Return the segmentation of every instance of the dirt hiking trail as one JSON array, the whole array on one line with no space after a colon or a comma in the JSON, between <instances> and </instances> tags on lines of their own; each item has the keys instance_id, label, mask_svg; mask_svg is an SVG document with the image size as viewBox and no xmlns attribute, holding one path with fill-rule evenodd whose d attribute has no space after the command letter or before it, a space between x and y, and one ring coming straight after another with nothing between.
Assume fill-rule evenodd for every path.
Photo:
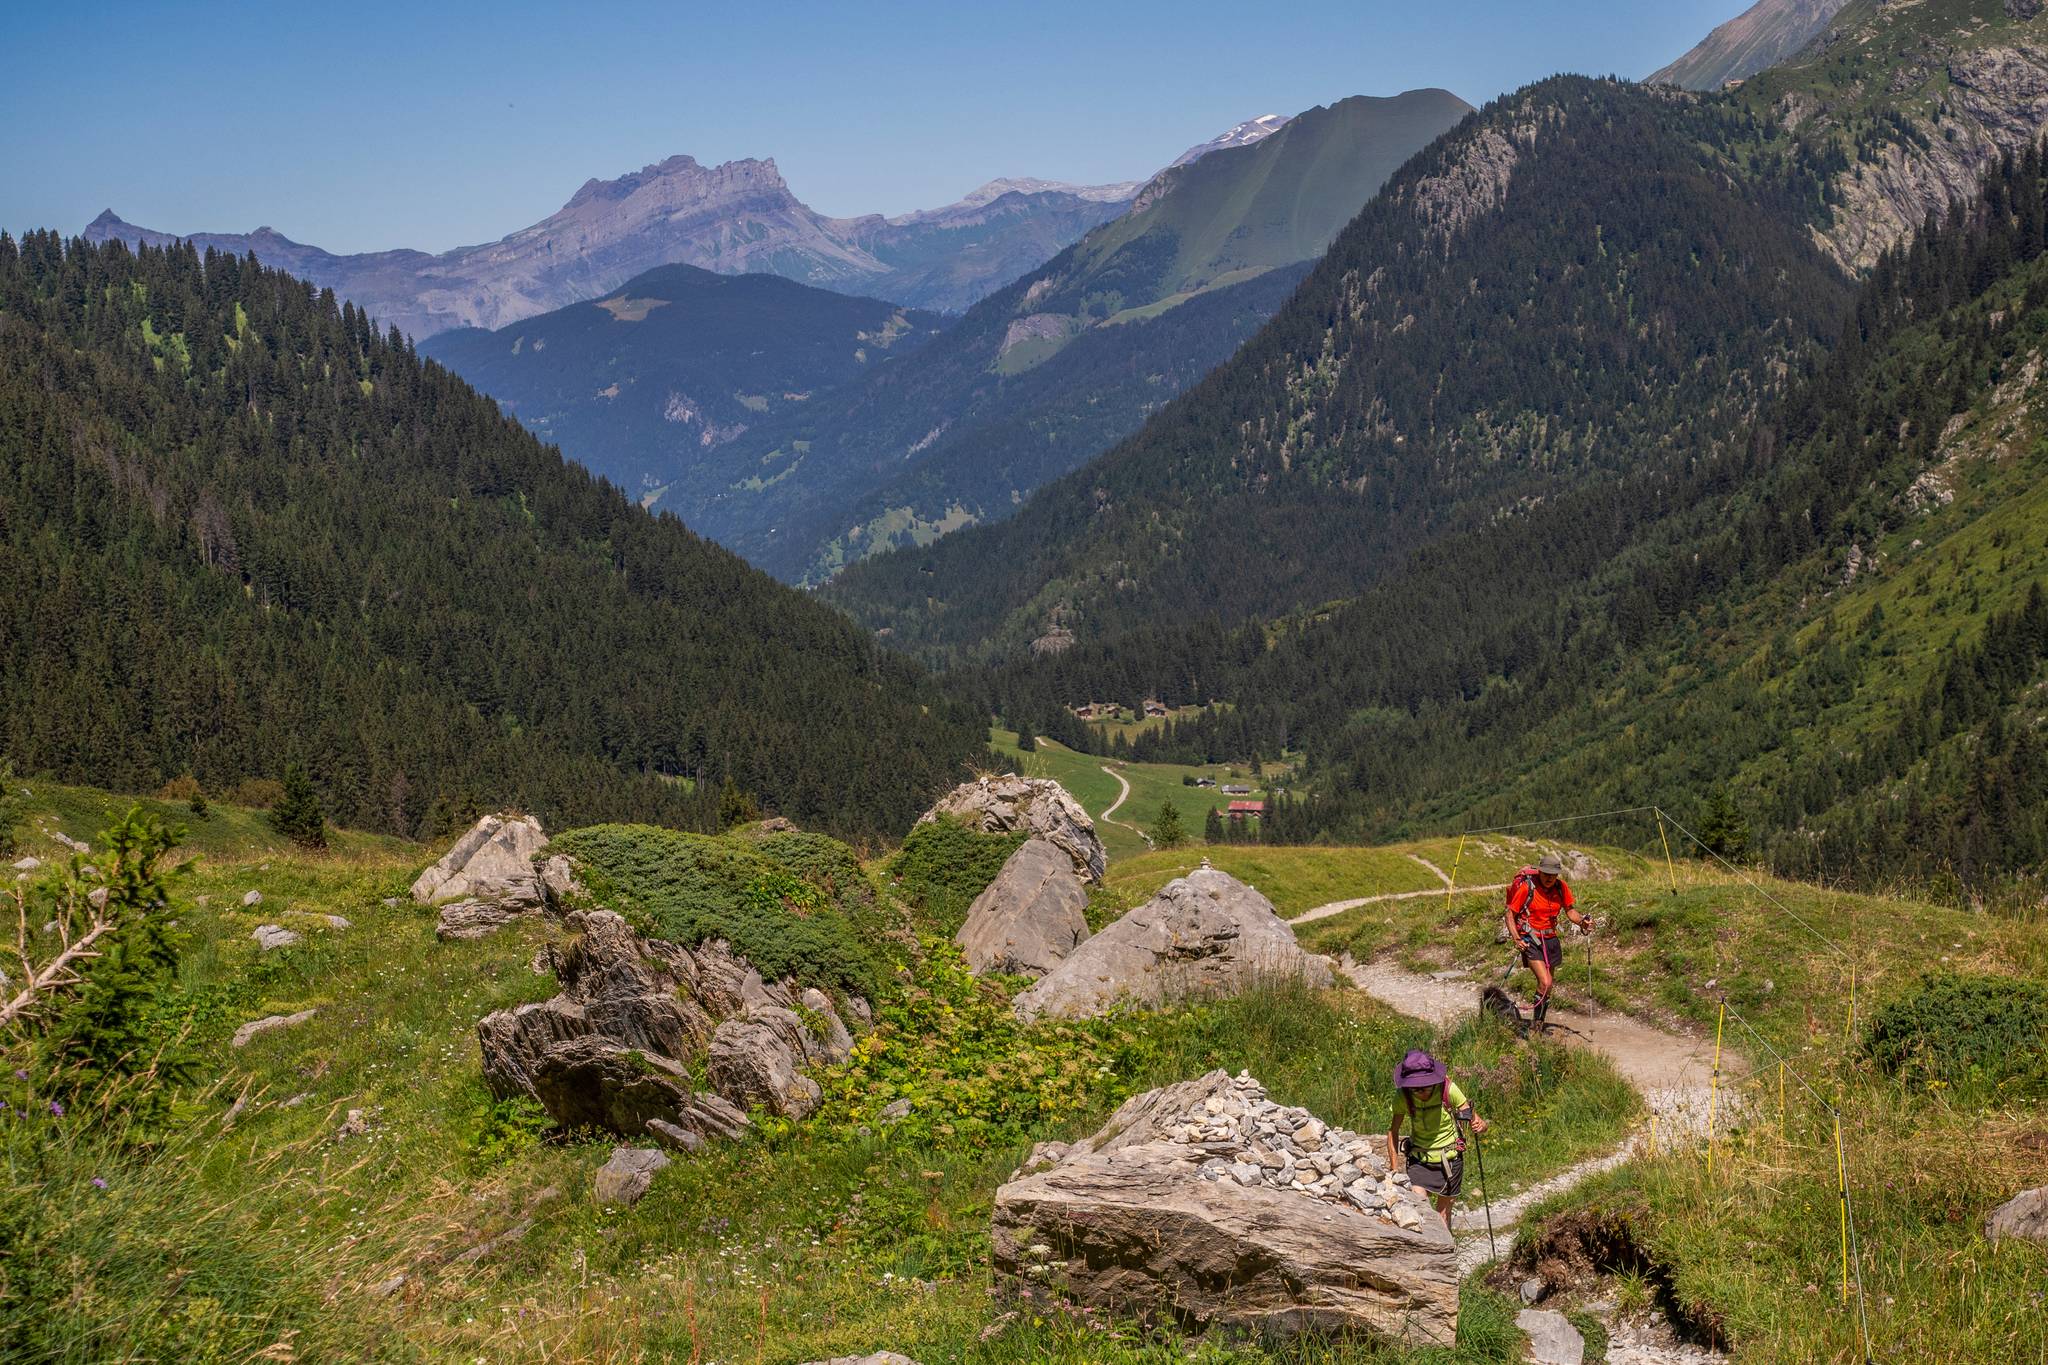
<instances>
[{"instance_id":1,"label":"dirt hiking trail","mask_svg":"<svg viewBox=\"0 0 2048 1365\"><path fill-rule=\"evenodd\" d=\"M1603 1055L1642 1096L1654 1119L1657 1143L1705 1134L1712 1099L1713 1045L1616 1013L1587 1014L1554 1006L1549 1015L1552 1036L1568 1046L1589 1048ZM1362 964L1346 954L1335 961L1339 971L1351 983L1391 1008L1439 1027L1450 1027L1478 1012L1480 990L1489 983L1457 971L1423 975L1382 959ZM1579 1163L1533 1186L1492 1202L1491 1217L1496 1236L1515 1227L1527 1209L1590 1178L1622 1165L1646 1146L1651 1131L1646 1128L1613 1151ZM1484 1207L1459 1207L1453 1215L1453 1230L1460 1236L1459 1265L1461 1276L1491 1260ZM1739 1073L1747 1063L1724 1049L1723 1073ZM1326 905L1291 922L1299 923L1340 911ZM1728 1098L1723 1096L1721 1118L1725 1121Z\"/></svg>"}]
</instances>

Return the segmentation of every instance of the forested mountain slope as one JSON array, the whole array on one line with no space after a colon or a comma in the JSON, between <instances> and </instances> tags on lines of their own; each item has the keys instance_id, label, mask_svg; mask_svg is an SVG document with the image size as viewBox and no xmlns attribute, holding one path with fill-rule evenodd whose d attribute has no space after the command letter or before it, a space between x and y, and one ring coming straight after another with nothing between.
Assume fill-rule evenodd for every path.
<instances>
[{"instance_id":1,"label":"forested mountain slope","mask_svg":"<svg viewBox=\"0 0 2048 1365\"><path fill-rule=\"evenodd\" d=\"M685 265L669 265L641 274L604 299L569 306L498 330L463 329L437 334L419 348L492 397L522 424L587 468L635 493L661 487L683 468L757 424L936 336L943 324L938 315L804 285L772 275L722 275Z\"/></svg>"},{"instance_id":2,"label":"forested mountain slope","mask_svg":"<svg viewBox=\"0 0 2048 1365\"><path fill-rule=\"evenodd\" d=\"M521 804L554 823L615 817L708 824L727 778L799 822L857 834L898 833L982 746L984 719L945 702L906 661L886 656L841 617L764 577L668 518L652 517L515 425L486 399L330 294L241 258L77 243L34 232L18 243L0 235L0 747L20 769L140 791L188 771L214 791L247 776L275 776L294 757L312 770L332 819L375 830L437 833L481 805Z\"/></svg>"},{"instance_id":3,"label":"forested mountain slope","mask_svg":"<svg viewBox=\"0 0 2048 1365\"><path fill-rule=\"evenodd\" d=\"M1730 853L1757 852L1788 872L1881 885L1910 880L1956 897L2037 897L2048 828L2048 408L2048 179L2038 150L1996 171L1983 197L1877 267L1833 356L1712 458L1577 491L1427 548L1393 576L1335 612L1266 629L1127 638L998 677L990 704L1062 728L1058 697L1137 694L1234 699L1238 705L1139 742L1140 756L1193 758L1305 749L1315 796L1268 819L1269 836L1304 839L1443 822L1475 825L1655 802L1696 815Z\"/></svg>"},{"instance_id":4,"label":"forested mountain slope","mask_svg":"<svg viewBox=\"0 0 2048 1365\"><path fill-rule=\"evenodd\" d=\"M1470 107L1449 92L1425 89L1385 99L1357 97L1302 114L1250 145L1216 151L1164 172L1138 196L1131 213L1097 229L1041 268L983 300L931 347L755 428L713 459L681 475L664 500L692 525L785 577L814 580L883 547L921 543L959 525L1002 518L1032 489L1092 458L1225 358L1292 292L1302 270L1407 158L1465 117Z\"/></svg>"},{"instance_id":5,"label":"forested mountain slope","mask_svg":"<svg viewBox=\"0 0 2048 1365\"><path fill-rule=\"evenodd\" d=\"M1787 365L1831 338L1850 287L1808 236L1821 185L1809 162L1772 144L1776 129L1742 105L1616 82L1557 77L1498 101L1409 163L1341 235L1280 314L1223 366L1102 459L1041 491L1016 519L854 566L829 590L832 597L912 649L1014 651L1030 639L1100 641L1165 622L1265 616L1354 594L1434 538L1595 481L1610 489L1631 473L1712 457L1779 386Z\"/></svg>"}]
</instances>

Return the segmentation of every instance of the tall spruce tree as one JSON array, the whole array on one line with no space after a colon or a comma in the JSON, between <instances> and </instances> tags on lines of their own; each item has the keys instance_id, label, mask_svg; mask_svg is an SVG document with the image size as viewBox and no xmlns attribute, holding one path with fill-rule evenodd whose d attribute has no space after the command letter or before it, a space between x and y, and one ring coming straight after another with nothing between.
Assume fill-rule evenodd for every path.
<instances>
[{"instance_id":1,"label":"tall spruce tree","mask_svg":"<svg viewBox=\"0 0 2048 1365\"><path fill-rule=\"evenodd\" d=\"M284 796L271 810L268 821L276 831L303 847L320 850L326 848L326 824L323 806L309 776L301 763L293 759L287 763L283 785Z\"/></svg>"}]
</instances>

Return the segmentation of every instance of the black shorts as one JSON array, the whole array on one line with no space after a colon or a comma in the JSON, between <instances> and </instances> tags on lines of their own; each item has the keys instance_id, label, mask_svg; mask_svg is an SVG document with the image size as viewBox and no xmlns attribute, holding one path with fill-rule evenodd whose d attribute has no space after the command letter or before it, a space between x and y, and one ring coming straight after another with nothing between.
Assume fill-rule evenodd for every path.
<instances>
[{"instance_id":1,"label":"black shorts","mask_svg":"<svg viewBox=\"0 0 2048 1365\"><path fill-rule=\"evenodd\" d=\"M1535 939L1533 948L1525 941L1522 953L1522 961L1526 964L1532 964L1538 960L1544 961L1554 972L1561 965L1562 957L1561 939L1556 936Z\"/></svg>"},{"instance_id":2,"label":"black shorts","mask_svg":"<svg viewBox=\"0 0 2048 1365\"><path fill-rule=\"evenodd\" d=\"M1440 1166L1417 1161L1410 1157L1405 1171L1412 1186L1434 1196L1457 1198L1462 1192L1463 1166L1462 1153L1451 1152Z\"/></svg>"}]
</instances>

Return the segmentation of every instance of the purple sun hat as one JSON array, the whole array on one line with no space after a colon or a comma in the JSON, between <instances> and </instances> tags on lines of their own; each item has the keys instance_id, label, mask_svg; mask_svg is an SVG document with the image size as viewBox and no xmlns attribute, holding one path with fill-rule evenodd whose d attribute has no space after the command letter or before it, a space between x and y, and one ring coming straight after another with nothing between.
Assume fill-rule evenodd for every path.
<instances>
[{"instance_id":1,"label":"purple sun hat","mask_svg":"<svg viewBox=\"0 0 2048 1365\"><path fill-rule=\"evenodd\" d=\"M1421 1089L1444 1083L1448 1077L1445 1066L1426 1051L1417 1049L1409 1051L1395 1069L1394 1077L1395 1085L1400 1089Z\"/></svg>"}]
</instances>

